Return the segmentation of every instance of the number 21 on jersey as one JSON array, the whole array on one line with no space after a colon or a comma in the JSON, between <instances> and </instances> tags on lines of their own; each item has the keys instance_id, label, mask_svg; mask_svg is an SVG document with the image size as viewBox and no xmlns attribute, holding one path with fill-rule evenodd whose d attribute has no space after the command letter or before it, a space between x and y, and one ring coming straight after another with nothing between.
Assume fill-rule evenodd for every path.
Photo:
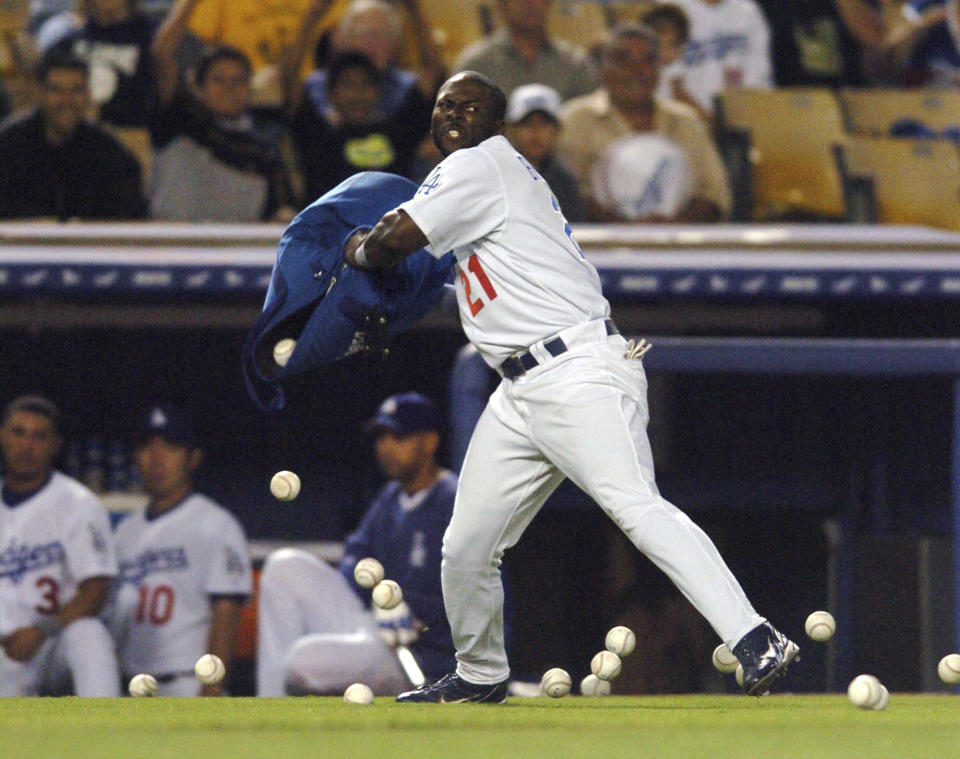
<instances>
[{"instance_id":1,"label":"number 21 on jersey","mask_svg":"<svg viewBox=\"0 0 960 759\"><path fill-rule=\"evenodd\" d=\"M473 276L479 284L487 301L493 301L497 296L497 292L482 266L476 254L471 254L467 262L467 269ZM483 296L478 293L475 299L471 296L471 278L466 275L461 265L459 269L459 276L464 288L466 301L472 316L476 316L479 311L484 307L485 303Z\"/></svg>"}]
</instances>

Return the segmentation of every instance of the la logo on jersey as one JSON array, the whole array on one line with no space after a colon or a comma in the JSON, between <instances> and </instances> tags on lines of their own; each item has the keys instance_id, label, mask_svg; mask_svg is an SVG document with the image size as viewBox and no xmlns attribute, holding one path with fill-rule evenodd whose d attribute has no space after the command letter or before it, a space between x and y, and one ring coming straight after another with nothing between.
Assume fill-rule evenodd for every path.
<instances>
[{"instance_id":1,"label":"la logo on jersey","mask_svg":"<svg viewBox=\"0 0 960 759\"><path fill-rule=\"evenodd\" d=\"M0 579L9 578L14 584L18 583L27 572L53 565L63 560L66 554L62 544L58 541L38 545L20 544L12 540L9 545L0 553Z\"/></svg>"},{"instance_id":2,"label":"la logo on jersey","mask_svg":"<svg viewBox=\"0 0 960 759\"><path fill-rule=\"evenodd\" d=\"M416 193L416 195L429 195L431 191L435 189L440 185L441 167L437 166L431 175L421 184Z\"/></svg>"},{"instance_id":3,"label":"la logo on jersey","mask_svg":"<svg viewBox=\"0 0 960 759\"><path fill-rule=\"evenodd\" d=\"M179 547L148 550L133 559L121 562L119 570L121 581L137 585L150 573L187 569L189 565L185 548Z\"/></svg>"}]
</instances>

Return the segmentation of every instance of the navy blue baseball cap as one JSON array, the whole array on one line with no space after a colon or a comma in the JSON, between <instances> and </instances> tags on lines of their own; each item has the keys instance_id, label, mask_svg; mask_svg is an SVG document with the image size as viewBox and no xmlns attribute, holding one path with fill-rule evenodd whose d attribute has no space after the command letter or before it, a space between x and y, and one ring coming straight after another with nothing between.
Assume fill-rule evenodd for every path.
<instances>
[{"instance_id":1,"label":"navy blue baseball cap","mask_svg":"<svg viewBox=\"0 0 960 759\"><path fill-rule=\"evenodd\" d=\"M199 439L190 415L183 409L168 405L158 405L151 407L144 412L139 420L134 433L134 441L137 446L141 445L157 434L170 443L190 447L198 447Z\"/></svg>"},{"instance_id":2,"label":"navy blue baseball cap","mask_svg":"<svg viewBox=\"0 0 960 759\"><path fill-rule=\"evenodd\" d=\"M392 395L382 402L376 415L366 423L365 429L369 432L387 428L400 436L425 431L439 431L440 425L439 411L435 403L424 395L414 392Z\"/></svg>"}]
</instances>

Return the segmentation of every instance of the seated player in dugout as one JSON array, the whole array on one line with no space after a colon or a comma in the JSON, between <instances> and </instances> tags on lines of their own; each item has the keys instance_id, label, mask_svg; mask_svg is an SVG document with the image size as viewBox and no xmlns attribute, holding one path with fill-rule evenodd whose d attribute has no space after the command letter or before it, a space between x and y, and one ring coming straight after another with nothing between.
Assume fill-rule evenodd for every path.
<instances>
[{"instance_id":1,"label":"seated player in dugout","mask_svg":"<svg viewBox=\"0 0 960 759\"><path fill-rule=\"evenodd\" d=\"M381 489L356 530L346 539L343 557L336 568L302 550L284 547L268 556L260 581L257 663L258 696L341 694L353 682L367 683L377 695L395 694L409 687L418 674L400 661L407 646L423 676L434 680L454 665L454 651L440 586L441 541L452 511L457 475L439 465L435 457L439 443L440 415L435 403L419 393L407 392L387 397L367 425L380 469L389 480ZM356 584L353 571L359 560L370 557L382 563L386 577L400 584L404 601L388 611L371 604L371 591Z\"/></svg>"}]
</instances>

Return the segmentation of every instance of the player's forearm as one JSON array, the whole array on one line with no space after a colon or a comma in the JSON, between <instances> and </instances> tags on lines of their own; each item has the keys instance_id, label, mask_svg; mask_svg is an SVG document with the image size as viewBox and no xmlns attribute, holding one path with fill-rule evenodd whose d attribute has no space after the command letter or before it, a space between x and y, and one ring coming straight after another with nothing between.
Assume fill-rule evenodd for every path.
<instances>
[{"instance_id":1,"label":"player's forearm","mask_svg":"<svg viewBox=\"0 0 960 759\"><path fill-rule=\"evenodd\" d=\"M409 216L403 210L395 210L386 214L368 234L364 235L359 233L350 239L345 249L345 259L350 266L363 269L391 268L414 252L428 244L428 240Z\"/></svg>"},{"instance_id":2,"label":"player's forearm","mask_svg":"<svg viewBox=\"0 0 960 759\"><path fill-rule=\"evenodd\" d=\"M176 0L154 37L150 50L154 71L155 89L161 103L169 103L178 87L179 77L176 61L176 52L184 36L188 21L198 0Z\"/></svg>"},{"instance_id":3,"label":"player's forearm","mask_svg":"<svg viewBox=\"0 0 960 759\"><path fill-rule=\"evenodd\" d=\"M110 578L106 577L95 577L86 579L80 583L74 596L63 606L53 622L56 627L63 627L80 618L97 616L102 610L108 599ZM46 624L40 624L41 629L47 634L52 631L52 625Z\"/></svg>"},{"instance_id":4,"label":"player's forearm","mask_svg":"<svg viewBox=\"0 0 960 759\"><path fill-rule=\"evenodd\" d=\"M221 598L214 601L211 610L211 622L207 648L207 653L215 654L228 666L232 658L239 626L240 608L240 603L234 600Z\"/></svg>"}]
</instances>

